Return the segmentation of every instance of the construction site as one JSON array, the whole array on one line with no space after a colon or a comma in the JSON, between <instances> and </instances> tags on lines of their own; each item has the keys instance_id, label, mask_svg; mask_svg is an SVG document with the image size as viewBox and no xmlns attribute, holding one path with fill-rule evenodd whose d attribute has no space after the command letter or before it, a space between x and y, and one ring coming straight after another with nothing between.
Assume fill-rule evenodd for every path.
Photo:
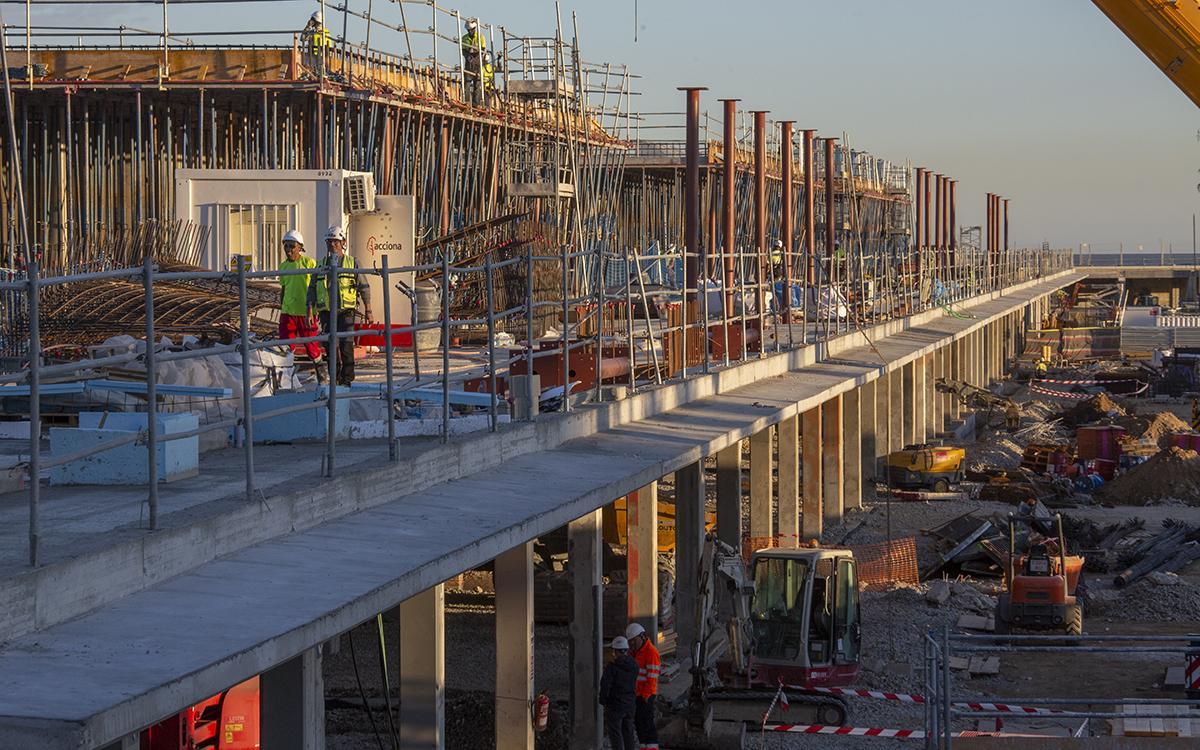
<instances>
[{"instance_id":1,"label":"construction site","mask_svg":"<svg viewBox=\"0 0 1200 750\"><path fill-rule=\"evenodd\" d=\"M510 28L500 5L481 18L425 0L280 0L276 31L235 26L236 0L111 0L103 7L155 16L155 27L71 19L87 2L0 0L4 108L0 152L0 750L348 750L906 747L1028 749L1192 747L1200 735L1200 268L1194 254L1097 254L1087 245L1022 247L1009 240L1018 200L955 177L956 163L918 165L723 91L707 91L703 67L679 86L673 111L642 111L640 96L655 75L606 58L569 7L549 3L538 29ZM1094 0L1095 6L1197 106L1200 102L1200 6L1193 2ZM632 661L638 682L621 712L611 670ZM204 31L171 20L196 2L211 12Z\"/></svg>"}]
</instances>

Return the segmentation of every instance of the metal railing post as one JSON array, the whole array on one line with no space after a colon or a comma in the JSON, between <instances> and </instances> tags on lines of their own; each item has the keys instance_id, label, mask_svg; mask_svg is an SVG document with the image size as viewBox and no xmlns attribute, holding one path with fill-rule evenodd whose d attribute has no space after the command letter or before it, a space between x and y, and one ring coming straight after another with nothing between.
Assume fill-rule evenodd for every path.
<instances>
[{"instance_id":1,"label":"metal railing post","mask_svg":"<svg viewBox=\"0 0 1200 750\"><path fill-rule=\"evenodd\" d=\"M238 259L239 310L239 347L242 370L242 410L243 446L245 457L245 479L247 500L252 501L254 496L253 423L250 366L249 320L246 277L248 258L242 254Z\"/></svg>"},{"instance_id":2,"label":"metal railing post","mask_svg":"<svg viewBox=\"0 0 1200 750\"><path fill-rule=\"evenodd\" d=\"M485 263L487 310L488 347L488 365L490 398L489 411L489 430L495 432L497 428L497 387L495 345L495 321L494 288L492 262L492 255L490 251L485 256Z\"/></svg>"},{"instance_id":3,"label":"metal railing post","mask_svg":"<svg viewBox=\"0 0 1200 750\"><path fill-rule=\"evenodd\" d=\"M450 284L449 263L446 248L442 246L441 250L442 270L442 336L443 340L442 375L442 388L443 394L441 436L441 442L445 444L448 440L450 414L449 393L449 350L451 342L449 319L450 319Z\"/></svg>"},{"instance_id":4,"label":"metal railing post","mask_svg":"<svg viewBox=\"0 0 1200 750\"><path fill-rule=\"evenodd\" d=\"M155 328L154 320L153 277L154 264L151 254L147 253L144 259L143 270L146 345L145 361L146 373L147 450L148 492L148 525L151 530L157 529L158 503L158 483L159 479L157 461L158 435L157 425Z\"/></svg>"},{"instance_id":5,"label":"metal railing post","mask_svg":"<svg viewBox=\"0 0 1200 750\"><path fill-rule=\"evenodd\" d=\"M942 685L941 701L943 746L945 750L950 750L952 733L951 728L951 679L949 637L949 624L944 624L942 628Z\"/></svg>"},{"instance_id":6,"label":"metal railing post","mask_svg":"<svg viewBox=\"0 0 1200 750\"><path fill-rule=\"evenodd\" d=\"M325 470L325 477L333 477L335 470L336 396L338 359L337 314L340 304L339 283L336 263L340 262L336 254L327 250L326 260L327 308L328 334L326 358L329 367L327 383L327 424Z\"/></svg>"},{"instance_id":7,"label":"metal railing post","mask_svg":"<svg viewBox=\"0 0 1200 750\"><path fill-rule=\"evenodd\" d=\"M39 289L38 282L39 270L36 258L30 257L27 267L29 330L29 360L30 408L29 517L29 555L30 565L36 567L39 563L40 523L40 435L41 431L40 410L40 364L41 350L39 320ZM26 252L32 255L32 249L26 244Z\"/></svg>"},{"instance_id":8,"label":"metal railing post","mask_svg":"<svg viewBox=\"0 0 1200 750\"><path fill-rule=\"evenodd\" d=\"M538 396L534 391L534 357L534 311L533 292L534 274L533 243L529 243L527 252L526 269L527 273L525 306L526 310L526 334L527 338L526 361L526 396L529 407L529 419L533 422L533 406ZM633 346L631 338L630 346Z\"/></svg>"},{"instance_id":9,"label":"metal railing post","mask_svg":"<svg viewBox=\"0 0 1200 750\"><path fill-rule=\"evenodd\" d=\"M381 266L383 297L384 327L385 337L384 342L386 379L385 390L387 421L388 455L390 461L396 461L398 457L395 429L395 406L394 375L390 281L388 256L384 253L381 258ZM413 344L416 349L416 332L413 332Z\"/></svg>"}]
</instances>

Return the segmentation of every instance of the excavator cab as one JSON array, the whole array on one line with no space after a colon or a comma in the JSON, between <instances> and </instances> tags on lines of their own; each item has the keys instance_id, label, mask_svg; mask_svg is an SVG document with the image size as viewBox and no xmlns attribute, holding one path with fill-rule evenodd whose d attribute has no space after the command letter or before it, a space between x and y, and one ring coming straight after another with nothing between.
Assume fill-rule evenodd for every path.
<instances>
[{"instance_id":1,"label":"excavator cab","mask_svg":"<svg viewBox=\"0 0 1200 750\"><path fill-rule=\"evenodd\" d=\"M849 550L771 548L755 552L751 561L754 589L749 608L753 642L749 660L748 686L777 686L782 680L783 684L828 687L848 684L858 675L861 640L857 570L853 555Z\"/></svg>"}]
</instances>

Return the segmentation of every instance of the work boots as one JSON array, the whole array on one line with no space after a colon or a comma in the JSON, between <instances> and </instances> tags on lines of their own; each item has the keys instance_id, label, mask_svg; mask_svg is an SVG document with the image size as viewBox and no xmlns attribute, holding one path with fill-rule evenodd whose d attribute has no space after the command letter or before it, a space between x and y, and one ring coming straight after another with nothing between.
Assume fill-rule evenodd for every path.
<instances>
[{"instance_id":1,"label":"work boots","mask_svg":"<svg viewBox=\"0 0 1200 750\"><path fill-rule=\"evenodd\" d=\"M318 385L322 385L328 382L328 368L323 358L314 359L313 361L314 370L316 375Z\"/></svg>"}]
</instances>

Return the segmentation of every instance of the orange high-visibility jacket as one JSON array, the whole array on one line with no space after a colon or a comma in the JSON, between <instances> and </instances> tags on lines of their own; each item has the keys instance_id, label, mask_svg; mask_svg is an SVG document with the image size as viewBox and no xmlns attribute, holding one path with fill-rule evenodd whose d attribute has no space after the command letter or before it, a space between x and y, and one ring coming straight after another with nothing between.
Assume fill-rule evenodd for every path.
<instances>
[{"instance_id":1,"label":"orange high-visibility jacket","mask_svg":"<svg viewBox=\"0 0 1200 750\"><path fill-rule=\"evenodd\" d=\"M645 699L657 694L657 685L661 668L661 659L656 647L647 639L642 648L633 654L638 664L639 668L635 692L636 696Z\"/></svg>"}]
</instances>

